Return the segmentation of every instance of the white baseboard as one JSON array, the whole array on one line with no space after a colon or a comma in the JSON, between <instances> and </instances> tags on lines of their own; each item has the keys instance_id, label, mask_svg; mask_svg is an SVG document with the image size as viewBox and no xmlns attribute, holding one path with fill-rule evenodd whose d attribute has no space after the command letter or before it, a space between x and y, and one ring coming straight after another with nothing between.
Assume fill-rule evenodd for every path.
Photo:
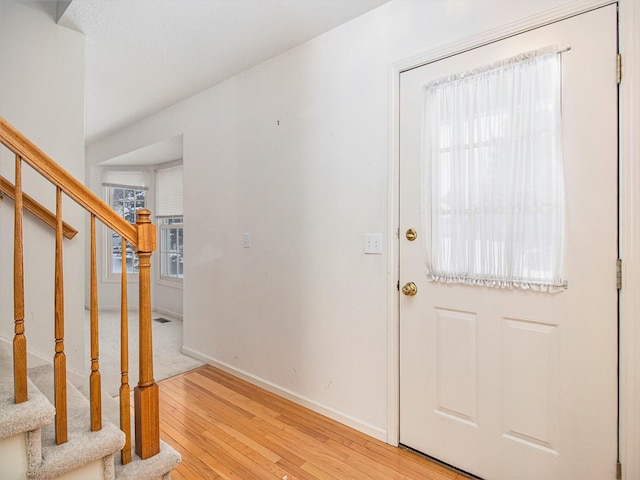
<instances>
[{"instance_id":1,"label":"white baseboard","mask_svg":"<svg viewBox=\"0 0 640 480\"><path fill-rule=\"evenodd\" d=\"M183 315L178 313L169 311L164 309L156 308L152 308L153 312L166 316L170 317L170 318L182 321L183 319Z\"/></svg>"},{"instance_id":2,"label":"white baseboard","mask_svg":"<svg viewBox=\"0 0 640 480\"><path fill-rule=\"evenodd\" d=\"M383 442L387 441L387 431L360 421L359 420L327 407L294 392L257 377L247 372L238 369L224 362L219 361L193 349L182 346L182 353L202 361L277 395L309 409L313 411L361 432Z\"/></svg>"},{"instance_id":3,"label":"white baseboard","mask_svg":"<svg viewBox=\"0 0 640 480\"><path fill-rule=\"evenodd\" d=\"M120 312L122 308L118 305L116 306L99 306L98 312L102 312L100 311L107 312ZM139 311L139 307L137 306L138 305L134 306L129 305L128 307L128 311ZM85 310L88 311L90 310L90 307L86 306L85 305Z\"/></svg>"},{"instance_id":4,"label":"white baseboard","mask_svg":"<svg viewBox=\"0 0 640 480\"><path fill-rule=\"evenodd\" d=\"M174 319L182 321L183 319L183 315L179 313L174 312L163 309L152 307L152 312L168 316ZM120 306L100 306L98 311L107 312L120 312ZM138 312L139 310L139 306L130 306L127 311ZM89 308L85 306L85 310L89 310Z\"/></svg>"}]
</instances>

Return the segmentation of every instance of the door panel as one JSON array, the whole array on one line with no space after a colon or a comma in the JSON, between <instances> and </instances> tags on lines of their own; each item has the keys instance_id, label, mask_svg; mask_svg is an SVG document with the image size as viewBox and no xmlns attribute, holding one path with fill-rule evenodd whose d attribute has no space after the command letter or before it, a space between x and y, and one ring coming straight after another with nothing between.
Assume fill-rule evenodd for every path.
<instances>
[{"instance_id":1,"label":"door panel","mask_svg":"<svg viewBox=\"0 0 640 480\"><path fill-rule=\"evenodd\" d=\"M502 361L505 366L504 377L505 390L504 395L504 437L512 440L549 453L557 454L558 436L558 362L557 325L547 325L520 319L504 318L504 357Z\"/></svg>"},{"instance_id":2,"label":"door panel","mask_svg":"<svg viewBox=\"0 0 640 480\"><path fill-rule=\"evenodd\" d=\"M558 294L428 282L422 242L400 238L400 283L415 282L418 295L400 297L400 443L487 479L614 479L617 454L617 296L616 284L617 228L617 95L615 76L617 7L611 5L400 74L400 232L413 228L425 236L421 208L421 156L422 86L431 80L464 71L550 45L572 48L562 55L562 120L566 199L565 274L569 287Z\"/></svg>"},{"instance_id":3,"label":"door panel","mask_svg":"<svg viewBox=\"0 0 640 480\"><path fill-rule=\"evenodd\" d=\"M440 415L475 426L477 417L477 384L476 315L472 313L436 308L434 312L435 322L435 389L436 399L435 412Z\"/></svg>"}]
</instances>

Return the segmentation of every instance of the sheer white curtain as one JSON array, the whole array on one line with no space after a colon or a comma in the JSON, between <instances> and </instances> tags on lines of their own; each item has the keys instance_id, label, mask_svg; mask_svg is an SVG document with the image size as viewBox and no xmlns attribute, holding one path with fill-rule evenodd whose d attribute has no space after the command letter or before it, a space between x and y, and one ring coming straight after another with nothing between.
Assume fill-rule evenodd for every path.
<instances>
[{"instance_id":1,"label":"sheer white curtain","mask_svg":"<svg viewBox=\"0 0 640 480\"><path fill-rule=\"evenodd\" d=\"M424 242L426 260L431 280L451 283L461 283L498 287L555 291L566 285L562 277L564 242L564 186L561 141L560 55L550 47L541 50L525 53L498 63L431 82L424 87L423 150L423 218L426 235Z\"/></svg>"}]
</instances>

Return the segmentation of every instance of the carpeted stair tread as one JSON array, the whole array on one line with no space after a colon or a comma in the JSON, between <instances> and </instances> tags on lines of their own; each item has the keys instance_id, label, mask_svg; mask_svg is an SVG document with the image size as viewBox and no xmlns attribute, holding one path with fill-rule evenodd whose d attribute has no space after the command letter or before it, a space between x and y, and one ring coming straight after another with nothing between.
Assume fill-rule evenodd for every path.
<instances>
[{"instance_id":1,"label":"carpeted stair tread","mask_svg":"<svg viewBox=\"0 0 640 480\"><path fill-rule=\"evenodd\" d=\"M120 451L125 441L124 435L119 428L119 403L104 392L102 397L103 428L98 432L90 432L90 402L71 384L67 383L68 442L58 446L55 442L54 424L55 410L53 406L54 391L53 386L53 370L50 364L29 369L29 400L17 405L13 402L12 350L0 341L0 439L24 432L40 431L35 439L42 450L36 447L32 452L37 458L30 458L29 478L43 480L57 477L96 460L115 454L115 479L120 480L149 480L163 477L181 463L181 455L168 444L161 441L160 453L143 461L135 453L135 446L132 446L132 461L126 465L121 464ZM132 436L135 431L132 424Z\"/></svg>"},{"instance_id":2,"label":"carpeted stair tread","mask_svg":"<svg viewBox=\"0 0 640 480\"><path fill-rule=\"evenodd\" d=\"M114 425L107 421L103 421L103 428L97 432L90 432L90 408L89 401L71 384L67 382L67 399L68 441L60 445L55 445L55 433L53 423L42 429L42 463L30 468L29 477L35 479L48 479L56 477L91 462L113 454L121 449L125 441L124 434ZM53 371L51 366L47 365L29 369L29 376L33 382L53 404L54 392L53 385Z\"/></svg>"},{"instance_id":3,"label":"carpeted stair tread","mask_svg":"<svg viewBox=\"0 0 640 480\"><path fill-rule=\"evenodd\" d=\"M0 438L6 438L21 433L32 431L43 427L53 422L55 413L55 409L47 399L29 379L28 382L28 401L18 404L14 404L14 395L13 380L9 381L0 381Z\"/></svg>"},{"instance_id":4,"label":"carpeted stair tread","mask_svg":"<svg viewBox=\"0 0 640 480\"><path fill-rule=\"evenodd\" d=\"M118 480L145 480L156 479L175 469L181 463L181 455L167 443L160 441L160 452L156 455L144 461L135 454L135 445L132 445L132 461L126 465L121 465L121 452L115 454L115 478ZM103 418L116 425L120 425L119 416L119 401L111 397L105 392L102 394L102 406ZM135 438L134 417L132 413L131 418L131 425L132 443L135 443Z\"/></svg>"},{"instance_id":5,"label":"carpeted stair tread","mask_svg":"<svg viewBox=\"0 0 640 480\"><path fill-rule=\"evenodd\" d=\"M48 400L29 379L28 381L28 401L15 405L14 398L13 365L12 350L11 344L4 342L0 342L0 438L6 438L18 434L38 429L52 422L56 411Z\"/></svg>"},{"instance_id":6,"label":"carpeted stair tread","mask_svg":"<svg viewBox=\"0 0 640 480\"><path fill-rule=\"evenodd\" d=\"M112 454L121 449L124 444L124 436L120 430L111 424L106 424L99 432L69 432L68 442L61 445L42 446L42 463L29 470L29 478L41 480L53 479L87 464Z\"/></svg>"},{"instance_id":7,"label":"carpeted stair tread","mask_svg":"<svg viewBox=\"0 0 640 480\"><path fill-rule=\"evenodd\" d=\"M153 457L143 460L133 453L131 462L126 465L122 465L120 461L120 456L116 454L115 466L116 480L142 480L155 479L161 477L176 468L181 462L181 457L178 452L165 442L160 441L160 452Z\"/></svg>"}]
</instances>

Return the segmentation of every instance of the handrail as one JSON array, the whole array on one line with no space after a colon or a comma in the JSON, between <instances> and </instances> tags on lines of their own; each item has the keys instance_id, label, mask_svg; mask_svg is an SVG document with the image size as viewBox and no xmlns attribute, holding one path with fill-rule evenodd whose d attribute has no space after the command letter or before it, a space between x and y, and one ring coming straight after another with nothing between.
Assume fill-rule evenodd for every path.
<instances>
[{"instance_id":1,"label":"handrail","mask_svg":"<svg viewBox=\"0 0 640 480\"><path fill-rule=\"evenodd\" d=\"M43 221L55 230L56 226L56 220L55 215L49 210L31 197L24 193L22 193L24 208ZM15 201L15 186L6 178L0 175L0 194L4 193L10 198ZM63 235L68 239L72 239L77 235L78 231L65 222L63 222Z\"/></svg>"},{"instance_id":2,"label":"handrail","mask_svg":"<svg viewBox=\"0 0 640 480\"><path fill-rule=\"evenodd\" d=\"M159 388L153 377L153 363L151 313L151 257L156 248L156 227L150 220L151 212L146 209L138 210L136 224L132 226L96 195L61 167L4 119L0 116L0 142L14 153L16 157L14 199L16 205L14 224L14 363L14 367L15 403L26 402L26 340L24 336L24 319L23 258L22 213L26 203L22 187L22 162L27 163L56 187L56 202L55 225L56 233L54 309L55 354L54 359L54 384L56 415L55 425L56 443L60 444L67 441L66 388L66 358L64 343L65 311L64 307L62 198L64 193L91 214L91 318L90 327L91 339L91 367L90 386L91 430L99 430L102 426L100 396L101 391L99 370L97 281L95 227L96 218L133 246L139 259L139 383L134 389L135 432L135 453L144 460L160 452L159 401ZM131 456L123 452L122 460L125 464ZM131 432L126 429L125 434L130 445ZM122 377L128 368L125 362ZM121 308L127 307L124 299Z\"/></svg>"},{"instance_id":3,"label":"handrail","mask_svg":"<svg viewBox=\"0 0 640 480\"><path fill-rule=\"evenodd\" d=\"M59 186L65 194L98 218L99 220L131 243L134 247L138 245L138 237L136 228L110 208L94 193L58 165L47 155L2 117L0 117L0 142L19 156L34 169L55 185Z\"/></svg>"}]
</instances>

